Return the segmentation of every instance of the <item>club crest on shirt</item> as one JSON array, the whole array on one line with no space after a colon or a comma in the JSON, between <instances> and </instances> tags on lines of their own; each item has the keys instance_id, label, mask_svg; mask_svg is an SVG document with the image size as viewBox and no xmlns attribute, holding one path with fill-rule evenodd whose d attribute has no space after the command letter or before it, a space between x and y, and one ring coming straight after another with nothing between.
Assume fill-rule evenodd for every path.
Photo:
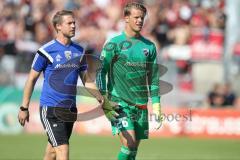
<instances>
[{"instance_id":1,"label":"club crest on shirt","mask_svg":"<svg viewBox=\"0 0 240 160\"><path fill-rule=\"evenodd\" d=\"M149 54L149 50L145 48L144 50L143 48L143 54L147 57Z\"/></svg>"},{"instance_id":2,"label":"club crest on shirt","mask_svg":"<svg viewBox=\"0 0 240 160\"><path fill-rule=\"evenodd\" d=\"M65 51L64 54L67 60L70 60L72 56L72 52L70 51Z\"/></svg>"},{"instance_id":3,"label":"club crest on shirt","mask_svg":"<svg viewBox=\"0 0 240 160\"><path fill-rule=\"evenodd\" d=\"M59 62L60 62L62 57L60 56L62 55L58 54L57 55L55 58L56 61Z\"/></svg>"}]
</instances>

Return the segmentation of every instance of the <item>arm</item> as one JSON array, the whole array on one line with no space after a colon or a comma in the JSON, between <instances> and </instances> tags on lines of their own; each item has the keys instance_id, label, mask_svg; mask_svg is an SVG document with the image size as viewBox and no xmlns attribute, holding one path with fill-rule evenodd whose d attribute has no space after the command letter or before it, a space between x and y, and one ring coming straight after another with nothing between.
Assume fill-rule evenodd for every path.
<instances>
[{"instance_id":1,"label":"arm","mask_svg":"<svg viewBox=\"0 0 240 160\"><path fill-rule=\"evenodd\" d=\"M104 94L107 92L102 92L102 94L100 92L98 88L94 82L95 82L96 74L94 67L95 66L91 64L93 63L87 63L89 64L88 67L87 72L81 73L80 76L82 79L83 83L90 94L91 94L96 97L96 98L100 103L100 104L103 108L104 113L107 118L111 121L117 120L116 119L115 117L119 115L114 111L112 106L108 100L106 95ZM102 83L102 78L100 82L98 78L97 81L99 82ZM105 83L105 87L106 85L106 81L104 81ZM106 76L106 71L104 75ZM102 74L101 76L103 76ZM104 80L106 80L105 78ZM101 91L103 91L102 89ZM106 91L105 89L104 91ZM103 94L103 96L101 95ZM99 74L98 75L99 77Z\"/></svg>"},{"instance_id":2,"label":"arm","mask_svg":"<svg viewBox=\"0 0 240 160\"><path fill-rule=\"evenodd\" d=\"M95 73L91 72L93 71L88 70L82 77L82 78L84 85L90 94L91 94L101 103L103 102L103 98L97 87L95 83Z\"/></svg>"},{"instance_id":3,"label":"arm","mask_svg":"<svg viewBox=\"0 0 240 160\"><path fill-rule=\"evenodd\" d=\"M106 79L110 66L111 57L111 53L109 53L105 50L103 50L101 54L100 61L101 59L101 63L99 69L97 71L97 80L96 78L97 85L102 95L107 95L107 83Z\"/></svg>"},{"instance_id":4,"label":"arm","mask_svg":"<svg viewBox=\"0 0 240 160\"><path fill-rule=\"evenodd\" d=\"M85 54L81 60L81 64L82 62L83 66L85 66L83 70L82 71L81 69L79 74L81 78L83 84L88 92L95 97L98 101L98 102L102 104L103 100L103 98L97 87L95 83L96 75L96 62L95 57L89 54Z\"/></svg>"},{"instance_id":5,"label":"arm","mask_svg":"<svg viewBox=\"0 0 240 160\"><path fill-rule=\"evenodd\" d=\"M157 62L157 54L155 46L154 47L152 53L148 62L148 84L149 88L150 96L152 100L152 104L159 103L160 103L160 99L159 90L160 90L159 85L159 80L160 76L159 69Z\"/></svg>"},{"instance_id":6,"label":"arm","mask_svg":"<svg viewBox=\"0 0 240 160\"><path fill-rule=\"evenodd\" d=\"M19 110L18 117L18 119L21 125L24 126L26 120L29 121L29 114L28 110L31 96L36 82L40 74L41 73L34 70L32 68L30 72L24 88L23 98L22 103L22 107L26 108L27 110L25 111Z\"/></svg>"},{"instance_id":7,"label":"arm","mask_svg":"<svg viewBox=\"0 0 240 160\"><path fill-rule=\"evenodd\" d=\"M97 71L97 84L100 91L102 95L107 95L108 88L107 87L107 81L106 77L108 76L110 79L109 73L113 58L118 49L117 48L117 44L115 42L109 41L111 42L106 43L103 48L100 58L101 64L98 70ZM110 81L109 78L108 80Z\"/></svg>"},{"instance_id":8,"label":"arm","mask_svg":"<svg viewBox=\"0 0 240 160\"><path fill-rule=\"evenodd\" d=\"M97 80L96 78L97 85L100 91L104 98L103 109L105 116L111 121L115 121L117 116L118 116L118 113L115 112L112 104L109 102L107 94L108 89L107 88L107 82L106 78L108 74L110 67L113 55L114 55L114 44L112 43L107 43L104 47L104 48L101 54L100 61L101 59L101 64L99 69L97 71ZM113 45L113 47L111 50L107 47L111 45Z\"/></svg>"},{"instance_id":9,"label":"arm","mask_svg":"<svg viewBox=\"0 0 240 160\"><path fill-rule=\"evenodd\" d=\"M159 80L160 76L159 69L157 62L157 54L155 46L154 45L153 51L150 58L148 65L148 72L149 70L148 77L148 82L149 90L152 102L152 107L155 118L155 119L157 123L155 127L155 129L159 129L161 126L162 125L161 112L160 96L159 93Z\"/></svg>"},{"instance_id":10,"label":"arm","mask_svg":"<svg viewBox=\"0 0 240 160\"><path fill-rule=\"evenodd\" d=\"M31 96L36 82L40 74L46 67L48 63L48 59L45 57L41 55L38 54L40 53L36 53L35 57L32 64L32 69L31 69L27 80L24 89L23 98L22 102L22 106L19 111L18 116L19 123L23 126L25 125L25 122L26 120L29 121L29 114L28 110ZM22 107L25 110L21 110Z\"/></svg>"}]
</instances>

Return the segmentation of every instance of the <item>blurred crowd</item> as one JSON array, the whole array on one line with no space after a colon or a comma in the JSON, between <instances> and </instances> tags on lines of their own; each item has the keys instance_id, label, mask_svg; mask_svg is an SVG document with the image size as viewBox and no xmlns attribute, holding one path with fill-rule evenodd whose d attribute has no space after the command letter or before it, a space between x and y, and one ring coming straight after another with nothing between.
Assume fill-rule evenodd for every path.
<instances>
[{"instance_id":1,"label":"blurred crowd","mask_svg":"<svg viewBox=\"0 0 240 160\"><path fill-rule=\"evenodd\" d=\"M99 54L105 41L123 30L124 24L122 13L123 6L128 2L134 0L0 0L0 53L0 84L10 83L9 77L1 73L24 73L28 72L31 62L38 47L52 39L55 33L51 23L51 18L57 11L62 9L73 10L76 18L76 24L77 28L74 40L82 44L90 53ZM223 50L224 36L226 17L224 9L225 5L225 0L136 0L134 1L142 2L147 5L148 13L145 22L144 28L142 33L156 43L161 59L168 60L174 60L176 64L177 73L183 89L192 90L192 79L187 77L191 76L191 71L192 65L195 61L210 60L221 61ZM212 99L208 101L212 104ZM13 59L11 57L18 57Z\"/></svg>"},{"instance_id":2,"label":"blurred crowd","mask_svg":"<svg viewBox=\"0 0 240 160\"><path fill-rule=\"evenodd\" d=\"M223 84L217 83L213 86L213 87L211 91L209 92L208 97L208 103L211 107L215 108L216 107L223 107L234 106L236 104L237 98L236 94L232 89L232 87L230 83Z\"/></svg>"},{"instance_id":3,"label":"blurred crowd","mask_svg":"<svg viewBox=\"0 0 240 160\"><path fill-rule=\"evenodd\" d=\"M81 43L85 43L96 50L98 52L100 51L105 40L112 35L121 31L124 26L122 19L122 8L128 0L4 0L0 2L1 13L0 14L0 37L1 45L5 50L5 54L17 54L20 52L34 52L38 46L48 41L53 38L54 32L51 23L51 18L56 11L63 9L74 10L77 21L77 33L75 39ZM160 49L165 46L173 43L182 45L192 43L198 39L208 40L208 38L216 38L216 40L221 41L216 35L210 35L223 31L225 27L224 4L224 0L152 0L148 1L139 1L144 2L148 8L148 13L144 29L144 34L154 40Z\"/></svg>"}]
</instances>

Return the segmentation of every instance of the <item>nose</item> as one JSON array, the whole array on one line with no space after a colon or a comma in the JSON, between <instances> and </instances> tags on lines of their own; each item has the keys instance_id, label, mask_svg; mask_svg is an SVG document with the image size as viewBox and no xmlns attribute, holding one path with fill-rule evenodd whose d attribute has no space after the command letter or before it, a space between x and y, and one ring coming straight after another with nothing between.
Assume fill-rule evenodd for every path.
<instances>
[{"instance_id":1,"label":"nose","mask_svg":"<svg viewBox=\"0 0 240 160\"><path fill-rule=\"evenodd\" d=\"M140 17L136 20L138 20L138 22L142 23L144 20L142 17Z\"/></svg>"},{"instance_id":2,"label":"nose","mask_svg":"<svg viewBox=\"0 0 240 160\"><path fill-rule=\"evenodd\" d=\"M71 23L71 27L74 28L75 28L75 23Z\"/></svg>"}]
</instances>

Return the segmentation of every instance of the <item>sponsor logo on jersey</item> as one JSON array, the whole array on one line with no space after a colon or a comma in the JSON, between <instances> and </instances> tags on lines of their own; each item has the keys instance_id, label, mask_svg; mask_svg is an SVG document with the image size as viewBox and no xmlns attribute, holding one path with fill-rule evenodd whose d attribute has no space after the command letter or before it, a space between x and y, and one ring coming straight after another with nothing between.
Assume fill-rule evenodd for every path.
<instances>
[{"instance_id":1,"label":"sponsor logo on jersey","mask_svg":"<svg viewBox=\"0 0 240 160\"><path fill-rule=\"evenodd\" d=\"M57 55L55 58L56 61L59 62L60 62L62 57L60 56L62 55L58 54Z\"/></svg>"},{"instance_id":2,"label":"sponsor logo on jersey","mask_svg":"<svg viewBox=\"0 0 240 160\"><path fill-rule=\"evenodd\" d=\"M144 50L143 48L143 54L147 57L149 54L149 50L145 48Z\"/></svg>"},{"instance_id":3,"label":"sponsor logo on jersey","mask_svg":"<svg viewBox=\"0 0 240 160\"><path fill-rule=\"evenodd\" d=\"M66 68L77 68L81 67L77 64L71 63L73 64L57 64L55 67L55 69Z\"/></svg>"},{"instance_id":4,"label":"sponsor logo on jersey","mask_svg":"<svg viewBox=\"0 0 240 160\"><path fill-rule=\"evenodd\" d=\"M72 52L70 51L65 51L64 54L67 60L70 60L72 56Z\"/></svg>"},{"instance_id":5,"label":"sponsor logo on jersey","mask_svg":"<svg viewBox=\"0 0 240 160\"><path fill-rule=\"evenodd\" d=\"M133 62L127 62L126 61L125 66L134 67L144 67L145 69L146 65L145 63Z\"/></svg>"}]
</instances>

